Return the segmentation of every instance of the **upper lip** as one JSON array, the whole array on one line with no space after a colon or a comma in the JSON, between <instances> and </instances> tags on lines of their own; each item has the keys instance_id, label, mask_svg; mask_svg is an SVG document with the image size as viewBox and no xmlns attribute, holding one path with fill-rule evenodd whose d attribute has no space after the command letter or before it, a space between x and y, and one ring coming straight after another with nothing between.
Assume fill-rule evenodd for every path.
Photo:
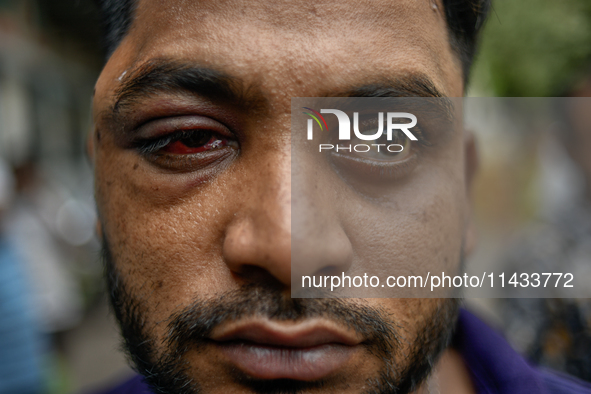
<instances>
[{"instance_id":1,"label":"upper lip","mask_svg":"<svg viewBox=\"0 0 591 394\"><path fill-rule=\"evenodd\" d=\"M360 344L363 340L357 333L328 321L318 320L312 320L300 322L281 322L258 319L249 319L244 321L233 322L220 326L213 330L210 339L221 342L238 341L245 341L264 346L296 348L307 348L330 344L337 344L351 346Z\"/></svg>"}]
</instances>

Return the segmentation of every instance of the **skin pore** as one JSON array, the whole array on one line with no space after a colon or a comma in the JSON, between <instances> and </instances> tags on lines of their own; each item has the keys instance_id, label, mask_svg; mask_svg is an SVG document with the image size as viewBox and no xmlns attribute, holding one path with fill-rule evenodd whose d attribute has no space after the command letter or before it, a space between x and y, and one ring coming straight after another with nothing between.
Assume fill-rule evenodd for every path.
<instances>
[{"instance_id":1,"label":"skin pore","mask_svg":"<svg viewBox=\"0 0 591 394\"><path fill-rule=\"evenodd\" d=\"M463 91L461 67L451 48L442 14L427 1L335 1L307 2L221 1L211 2L139 0L132 28L106 65L96 85L94 101L94 150L96 195L115 310L130 348L144 346L140 359L194 380L203 393L280 392L378 392L387 380L397 380L405 390L428 393L429 383L420 381L438 359L432 375L441 392L471 392L471 385L460 357L449 348L438 358L439 348L446 345L455 314L454 300L426 299L290 300L292 243L291 98L353 95L357 92L404 91L406 95L460 97ZM388 180L387 197L381 203L353 190L352 183L332 175L333 188L315 188L314 201L296 201L309 207L298 220L311 228L321 220L324 231L299 243L307 255L311 272L356 266L362 260L380 259L395 249L402 264L422 261L459 262L471 247L468 194L474 156L470 137L457 132L434 149L423 151L409 168ZM293 330L321 330L344 337L347 344L326 352L345 361L324 375L310 370L295 377L263 368L255 371L231 358L222 342L242 324L284 338ZM375 238L367 239L368 225L381 230ZM376 335L380 328L391 337Z\"/></svg>"}]
</instances>

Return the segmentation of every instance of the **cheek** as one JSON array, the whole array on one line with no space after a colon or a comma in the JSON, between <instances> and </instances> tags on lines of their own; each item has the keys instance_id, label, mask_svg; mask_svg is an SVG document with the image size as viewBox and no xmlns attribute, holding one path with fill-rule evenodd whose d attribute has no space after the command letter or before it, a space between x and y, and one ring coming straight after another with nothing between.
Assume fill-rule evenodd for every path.
<instances>
[{"instance_id":1,"label":"cheek","mask_svg":"<svg viewBox=\"0 0 591 394\"><path fill-rule=\"evenodd\" d=\"M445 299L425 298L400 298L394 299L380 298L378 299L368 299L373 305L387 312L390 316L394 316L396 325L399 327L399 332L401 336L399 356L411 353L410 346L416 343L419 336L425 333L425 329L434 328L437 330L444 327L447 322L440 320L441 318L436 311L445 309L446 303L450 301Z\"/></svg>"},{"instance_id":2,"label":"cheek","mask_svg":"<svg viewBox=\"0 0 591 394\"><path fill-rule=\"evenodd\" d=\"M388 276L413 275L426 276L428 272L454 272L459 269L464 235L467 200L463 177L463 164L456 159L461 152L459 143L457 149L449 149L448 159L444 157L432 162L423 162L405 183L379 201L370 201L358 198L346 210L344 225L354 250L353 268L357 274L377 275L385 280ZM401 290L395 288L390 295L411 296L411 293L395 293Z\"/></svg>"},{"instance_id":3,"label":"cheek","mask_svg":"<svg viewBox=\"0 0 591 394\"><path fill-rule=\"evenodd\" d=\"M192 301L195 296L214 293L228 279L228 272L221 258L224 223L228 220L229 215L226 205L232 203L216 197L222 194L217 191L220 187L216 182L197 188L191 187L191 179L173 179L166 183L147 168L137 157L114 149L99 149L96 162L96 197L103 230L110 247L117 269L134 295L146 305L158 305L148 314L154 322L168 318L173 310Z\"/></svg>"}]
</instances>

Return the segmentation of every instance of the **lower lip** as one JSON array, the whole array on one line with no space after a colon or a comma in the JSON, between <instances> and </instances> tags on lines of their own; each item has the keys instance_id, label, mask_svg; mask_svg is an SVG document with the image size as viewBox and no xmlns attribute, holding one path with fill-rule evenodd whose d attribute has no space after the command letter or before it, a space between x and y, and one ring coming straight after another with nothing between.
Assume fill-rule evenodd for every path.
<instances>
[{"instance_id":1,"label":"lower lip","mask_svg":"<svg viewBox=\"0 0 591 394\"><path fill-rule=\"evenodd\" d=\"M349 361L356 347L337 344L327 344L306 348L284 348L260 345L255 343L239 342L229 342L227 343L217 343L221 350L234 365L247 374L257 379L290 379L306 381L312 381L326 377L342 368Z\"/></svg>"}]
</instances>

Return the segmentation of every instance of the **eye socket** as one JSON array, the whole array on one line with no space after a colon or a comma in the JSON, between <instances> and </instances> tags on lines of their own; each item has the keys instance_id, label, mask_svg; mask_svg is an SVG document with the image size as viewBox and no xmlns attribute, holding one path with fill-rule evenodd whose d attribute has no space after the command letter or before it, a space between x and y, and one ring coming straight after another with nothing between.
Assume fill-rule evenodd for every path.
<instances>
[{"instance_id":1,"label":"eye socket","mask_svg":"<svg viewBox=\"0 0 591 394\"><path fill-rule=\"evenodd\" d=\"M377 182L390 181L402 178L409 174L416 167L421 145L420 140L415 144L408 138L404 132L398 129L392 130L390 140L387 134L387 128L384 123L381 128L382 132L376 139L365 140L360 138L353 132L349 141L338 141L338 134L332 133L331 138L332 143L335 147L330 152L331 160L341 174L364 184ZM376 136L380 128L377 117L359 123L359 132L364 135ZM416 133L421 139L420 130L413 129ZM407 122L404 120L400 120L399 124Z\"/></svg>"}]
</instances>

